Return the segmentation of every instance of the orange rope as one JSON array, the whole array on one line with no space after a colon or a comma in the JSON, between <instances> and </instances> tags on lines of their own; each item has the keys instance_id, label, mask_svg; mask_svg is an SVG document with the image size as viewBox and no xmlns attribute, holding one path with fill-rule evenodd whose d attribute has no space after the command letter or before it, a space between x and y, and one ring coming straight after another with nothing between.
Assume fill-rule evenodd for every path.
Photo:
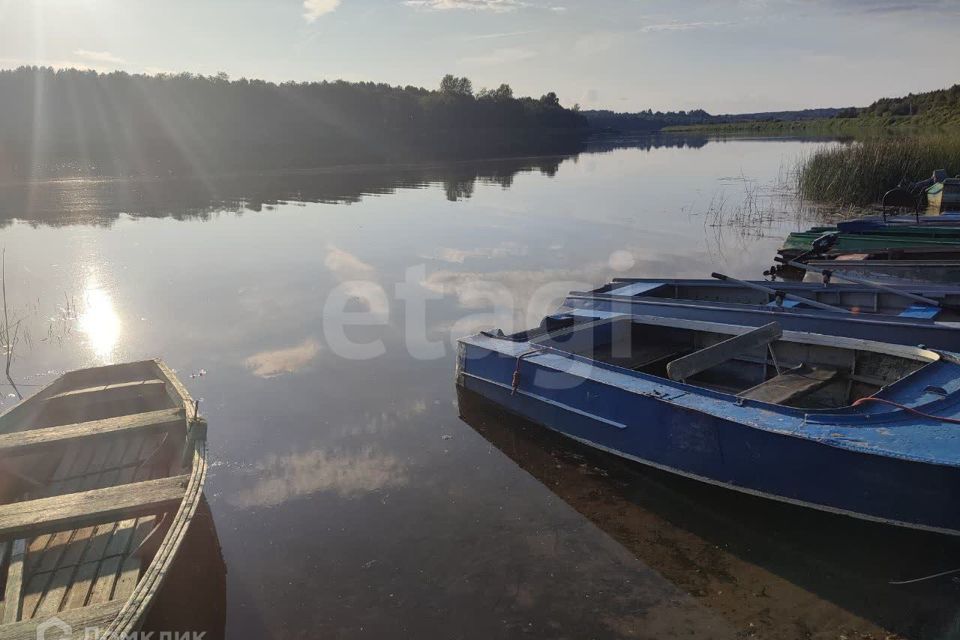
<instances>
[{"instance_id":1,"label":"orange rope","mask_svg":"<svg viewBox=\"0 0 960 640\"><path fill-rule=\"evenodd\" d=\"M880 403L892 406L922 417L933 420L954 424L960 424L960 419L950 418L928 414L904 405L885 399L873 397L864 397L855 401L852 406L857 406L871 402Z\"/></svg>"}]
</instances>

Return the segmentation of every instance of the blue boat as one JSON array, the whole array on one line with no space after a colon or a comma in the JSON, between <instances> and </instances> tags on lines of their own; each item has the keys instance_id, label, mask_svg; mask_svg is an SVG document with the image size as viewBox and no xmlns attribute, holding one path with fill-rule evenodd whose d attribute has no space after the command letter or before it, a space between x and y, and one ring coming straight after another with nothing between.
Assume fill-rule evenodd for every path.
<instances>
[{"instance_id":1,"label":"blue boat","mask_svg":"<svg viewBox=\"0 0 960 640\"><path fill-rule=\"evenodd\" d=\"M758 327L776 320L784 329L909 345L918 345L960 352L960 317L954 309L960 308L960 291L955 287L936 285L917 285L903 291L928 298L944 307L921 304L901 295L861 285L772 282L738 282L713 280L653 279L619 279L590 292L570 292L559 312L545 319L546 323L558 323L575 309L709 321ZM837 309L827 310L813 304L829 305Z\"/></svg>"},{"instance_id":2,"label":"blue boat","mask_svg":"<svg viewBox=\"0 0 960 640\"><path fill-rule=\"evenodd\" d=\"M960 227L960 213L951 212L938 215L931 215L915 216L911 215L889 216L871 216L848 219L837 223L836 230L847 233L868 232L883 229L895 230L899 228L920 227L931 225L936 228L947 227Z\"/></svg>"},{"instance_id":3,"label":"blue boat","mask_svg":"<svg viewBox=\"0 0 960 640\"><path fill-rule=\"evenodd\" d=\"M943 533L960 534L960 510L954 508L960 496L960 361L954 353L847 338L782 330L776 322L759 327L575 309L572 319L512 335L486 331L459 341L456 384L490 399L505 409L593 447L670 472L755 495L870 520Z\"/></svg>"}]
</instances>

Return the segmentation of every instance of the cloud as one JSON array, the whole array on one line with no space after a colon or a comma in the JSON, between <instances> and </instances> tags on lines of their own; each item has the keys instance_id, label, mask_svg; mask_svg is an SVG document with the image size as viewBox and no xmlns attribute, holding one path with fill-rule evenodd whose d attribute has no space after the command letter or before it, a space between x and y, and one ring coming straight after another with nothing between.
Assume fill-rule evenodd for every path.
<instances>
[{"instance_id":1,"label":"cloud","mask_svg":"<svg viewBox=\"0 0 960 640\"><path fill-rule=\"evenodd\" d=\"M280 456L271 456L256 465L257 481L249 488L241 491L227 500L240 508L266 507L279 505L291 499L321 492L333 492L344 498L352 498L381 489L405 486L409 480L405 466L395 456L377 453L368 447L356 453L345 453L320 449Z\"/></svg>"},{"instance_id":2,"label":"cloud","mask_svg":"<svg viewBox=\"0 0 960 640\"><path fill-rule=\"evenodd\" d=\"M723 27L732 25L732 22L724 21L700 21L696 22L672 22L647 25L641 28L640 31L645 33L675 31L687 31Z\"/></svg>"},{"instance_id":3,"label":"cloud","mask_svg":"<svg viewBox=\"0 0 960 640\"><path fill-rule=\"evenodd\" d=\"M461 58L459 62L466 65L487 66L491 66L500 65L517 62L535 57L538 55L535 51L517 48L499 48L485 54Z\"/></svg>"},{"instance_id":4,"label":"cloud","mask_svg":"<svg viewBox=\"0 0 960 640\"><path fill-rule=\"evenodd\" d=\"M599 32L588 33L578 37L574 44L574 48L575 52L581 55L591 55L608 51L618 46L623 42L625 38L624 33L603 31Z\"/></svg>"},{"instance_id":5,"label":"cloud","mask_svg":"<svg viewBox=\"0 0 960 640\"><path fill-rule=\"evenodd\" d=\"M324 260L325 266L329 269L341 280L366 279L368 280L376 278L376 269L371 265L362 261L354 255L331 244L327 246L327 254Z\"/></svg>"},{"instance_id":6,"label":"cloud","mask_svg":"<svg viewBox=\"0 0 960 640\"><path fill-rule=\"evenodd\" d=\"M956 6L953 0L915 0L911 2L904 2L900 0L838 0L835 6L873 13L893 13L938 10Z\"/></svg>"},{"instance_id":7,"label":"cloud","mask_svg":"<svg viewBox=\"0 0 960 640\"><path fill-rule=\"evenodd\" d=\"M311 23L315 21L320 17L337 9L341 5L341 0L304 0L303 5L304 12L303 16L306 21Z\"/></svg>"},{"instance_id":8,"label":"cloud","mask_svg":"<svg viewBox=\"0 0 960 640\"><path fill-rule=\"evenodd\" d=\"M526 30L522 31L517 31L496 33L482 34L465 38L464 39L465 41L469 41L489 39L495 39L515 37L533 34L539 32L539 30Z\"/></svg>"},{"instance_id":9,"label":"cloud","mask_svg":"<svg viewBox=\"0 0 960 640\"><path fill-rule=\"evenodd\" d=\"M469 258L490 258L527 255L529 251L529 246L511 241L506 241L495 247L485 248L481 247L470 249L440 248L436 253L422 255L423 258L438 260L450 263L462 264Z\"/></svg>"},{"instance_id":10,"label":"cloud","mask_svg":"<svg viewBox=\"0 0 960 640\"><path fill-rule=\"evenodd\" d=\"M500 13L513 11L519 8L530 6L527 2L520 0L405 0L404 4L411 7L433 10L463 10L488 11Z\"/></svg>"},{"instance_id":11,"label":"cloud","mask_svg":"<svg viewBox=\"0 0 960 640\"><path fill-rule=\"evenodd\" d=\"M73 54L79 57L90 61L117 64L122 64L126 62L125 59L107 51L96 51L84 49L78 49L73 52Z\"/></svg>"},{"instance_id":12,"label":"cloud","mask_svg":"<svg viewBox=\"0 0 960 640\"><path fill-rule=\"evenodd\" d=\"M271 378L287 373L294 373L304 368L319 354L321 347L319 343L312 339L308 339L298 345L287 348L269 351L263 351L248 357L244 361L245 366L256 376L263 378Z\"/></svg>"}]
</instances>

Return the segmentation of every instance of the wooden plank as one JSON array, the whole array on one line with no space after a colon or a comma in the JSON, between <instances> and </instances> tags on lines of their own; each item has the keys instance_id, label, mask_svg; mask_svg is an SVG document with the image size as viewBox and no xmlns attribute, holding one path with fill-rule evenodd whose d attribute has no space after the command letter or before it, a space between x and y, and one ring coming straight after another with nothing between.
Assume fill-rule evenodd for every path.
<instances>
[{"instance_id":1,"label":"wooden plank","mask_svg":"<svg viewBox=\"0 0 960 640\"><path fill-rule=\"evenodd\" d=\"M825 367L801 367L776 376L752 388L738 394L738 397L775 404L782 404L823 387L839 375L837 370Z\"/></svg>"},{"instance_id":2,"label":"wooden plank","mask_svg":"<svg viewBox=\"0 0 960 640\"><path fill-rule=\"evenodd\" d=\"M189 476L183 475L62 495L0 506L0 538L8 538L23 534L34 535L44 532L55 531L161 511L174 507L182 498Z\"/></svg>"},{"instance_id":3,"label":"wooden plank","mask_svg":"<svg viewBox=\"0 0 960 640\"><path fill-rule=\"evenodd\" d=\"M100 566L97 577L93 584L88 600L89 605L99 604L110 600L112 594L114 583L120 570L122 561L120 556L113 556L104 559Z\"/></svg>"},{"instance_id":4,"label":"wooden plank","mask_svg":"<svg viewBox=\"0 0 960 640\"><path fill-rule=\"evenodd\" d=\"M140 546L150 534L158 519L154 516L147 516L139 519L136 525L135 533L132 539L114 588L113 599L127 599L134 590L139 580L142 562L138 550Z\"/></svg>"},{"instance_id":5,"label":"wooden plank","mask_svg":"<svg viewBox=\"0 0 960 640\"><path fill-rule=\"evenodd\" d=\"M100 561L97 561L84 563L78 567L74 577L73 582L69 589L63 605L62 611L72 610L86 606L90 590L98 572Z\"/></svg>"},{"instance_id":6,"label":"wooden plank","mask_svg":"<svg viewBox=\"0 0 960 640\"><path fill-rule=\"evenodd\" d=\"M112 401L138 397L143 395L165 391L165 382L158 379L151 379L96 386L67 391L54 395L45 401L49 402L67 399L85 400L84 396L97 396L91 399L98 401Z\"/></svg>"},{"instance_id":7,"label":"wooden plank","mask_svg":"<svg viewBox=\"0 0 960 640\"><path fill-rule=\"evenodd\" d=\"M684 380L729 360L741 353L748 350L767 345L781 338L782 330L778 322L774 322L728 339L672 361L667 364L667 373L671 380Z\"/></svg>"},{"instance_id":8,"label":"wooden plank","mask_svg":"<svg viewBox=\"0 0 960 640\"><path fill-rule=\"evenodd\" d=\"M55 615L59 612L66 593L72 581L76 568L72 566L68 566L59 568L53 573L45 589L42 597L32 617L46 618Z\"/></svg>"},{"instance_id":9,"label":"wooden plank","mask_svg":"<svg viewBox=\"0 0 960 640\"><path fill-rule=\"evenodd\" d=\"M124 604L122 601L111 601L99 605L61 612L57 617L72 628L76 638L85 637L84 629L88 627L106 628L116 617ZM8 625L0 626L0 640L38 640L38 626L47 621L41 618L37 618ZM50 630L50 637L60 637L57 631Z\"/></svg>"},{"instance_id":10,"label":"wooden plank","mask_svg":"<svg viewBox=\"0 0 960 640\"><path fill-rule=\"evenodd\" d=\"M24 558L26 551L26 541L21 539L13 541L11 548L11 554L7 572L6 585L4 595L5 606L2 621L4 625L17 621L20 615L24 573Z\"/></svg>"},{"instance_id":11,"label":"wooden plank","mask_svg":"<svg viewBox=\"0 0 960 640\"><path fill-rule=\"evenodd\" d=\"M33 452L44 447L67 444L88 438L125 433L147 429L172 427L185 423L183 408L153 411L110 418L0 435L0 456L20 455Z\"/></svg>"}]
</instances>

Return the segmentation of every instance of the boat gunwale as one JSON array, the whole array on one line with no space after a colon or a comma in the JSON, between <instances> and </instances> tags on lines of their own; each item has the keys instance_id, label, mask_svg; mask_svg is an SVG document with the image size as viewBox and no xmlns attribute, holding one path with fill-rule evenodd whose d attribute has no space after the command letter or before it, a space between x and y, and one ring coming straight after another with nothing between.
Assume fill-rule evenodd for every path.
<instances>
[{"instance_id":1,"label":"boat gunwale","mask_svg":"<svg viewBox=\"0 0 960 640\"><path fill-rule=\"evenodd\" d=\"M172 370L160 359L153 359L154 363L168 385L168 392L172 391L171 397L176 396L183 404L186 418L188 438L187 443L193 445L190 477L179 506L170 526L150 564L140 576L136 586L113 621L100 637L104 640L127 636L138 628L152 605L157 592L161 587L183 541L200 501L207 472L205 425L200 425L195 403L185 387ZM199 432L191 437L190 433L195 427Z\"/></svg>"},{"instance_id":2,"label":"boat gunwale","mask_svg":"<svg viewBox=\"0 0 960 640\"><path fill-rule=\"evenodd\" d=\"M943 359L940 351L908 345L902 345L841 336L836 336L784 329L778 341L801 343L879 353L932 363ZM756 328L748 325L744 325L650 315L609 312L611 316L597 319L601 322L610 322L627 321L637 324L663 326L736 336L750 331ZM573 331L585 329L589 323L580 323L545 335L552 337L563 335ZM505 335L501 340L515 343L528 341L512 341ZM960 359L960 354L955 354L956 358Z\"/></svg>"},{"instance_id":3,"label":"boat gunwale","mask_svg":"<svg viewBox=\"0 0 960 640\"><path fill-rule=\"evenodd\" d=\"M551 357L575 361L620 377L625 381L640 381L646 384L671 388L681 393L677 396L661 400L679 408L692 409L675 401L686 395L705 398L719 404L716 408L701 407L696 410L727 419L722 413L725 406L734 405L740 408L784 415L817 426L833 424L856 428L874 428L881 424L902 421L913 410L927 409L932 412L943 406L956 404L960 390L928 402L869 413L864 407L851 404L841 407L821 409L805 409L738 397L734 394L629 369L530 341L513 341L506 337L498 337L481 333L459 339L460 343L486 349L514 359L522 356L540 366L602 384L617 387L629 393L643 395L648 392L611 380L603 380L589 374L582 375L551 363ZM894 391L927 369L929 365L940 363L960 364L960 355L907 346L850 338L784 330L780 341L842 347L873 352L924 361L924 365L879 390L885 392ZM734 328L739 331L712 331L738 335L754 328L703 321L680 320L672 318L620 314L597 321L581 323L549 335L553 337L604 323L645 318L661 326L679 326L684 329L696 324L707 329L722 327ZM758 420L750 425L772 433L787 433L822 442L827 439L811 433L796 433L766 427ZM825 423L817 420L829 416L833 422Z\"/></svg>"},{"instance_id":4,"label":"boat gunwale","mask_svg":"<svg viewBox=\"0 0 960 640\"><path fill-rule=\"evenodd\" d=\"M840 320L862 323L909 327L914 324L925 328L956 329L933 318L914 318L876 312L847 313L827 311L813 307L801 309L794 307L772 307L761 304L757 304L693 299L687 298L661 298L653 296L624 296L572 292L563 300L592 300L607 302L633 304L654 304L675 307L701 307L728 309L732 311L758 313L796 315L800 317L833 318Z\"/></svg>"},{"instance_id":5,"label":"boat gunwale","mask_svg":"<svg viewBox=\"0 0 960 640\"><path fill-rule=\"evenodd\" d=\"M773 288L829 291L836 288L840 292L874 292L875 288L859 284L840 282L831 282L825 285L821 283L810 283L798 281L770 281L763 280L751 282L761 283ZM743 286L732 282L708 278L685 279L681 278L646 278L616 277L606 284L623 283L642 283L672 285L710 286L720 288L744 288ZM957 288L946 283L918 283L914 286L902 287L905 291L917 293L924 291L929 291L933 293L957 293ZM914 261L928 265L930 261ZM900 263L908 263L911 261L896 261ZM586 292L574 291L573 293L592 293ZM880 292L892 295L892 293ZM959 260L955 263L960 264Z\"/></svg>"}]
</instances>

